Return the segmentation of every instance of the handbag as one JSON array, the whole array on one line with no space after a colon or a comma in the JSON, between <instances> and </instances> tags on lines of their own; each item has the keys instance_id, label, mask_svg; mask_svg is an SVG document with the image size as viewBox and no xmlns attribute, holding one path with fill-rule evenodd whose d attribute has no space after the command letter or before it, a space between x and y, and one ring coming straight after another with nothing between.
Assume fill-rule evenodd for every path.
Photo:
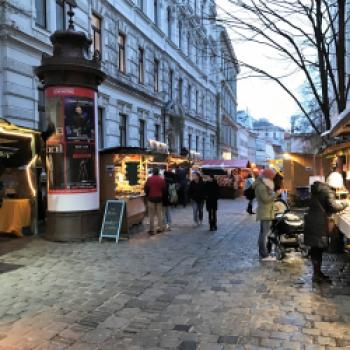
<instances>
[{"instance_id":1,"label":"handbag","mask_svg":"<svg viewBox=\"0 0 350 350\"><path fill-rule=\"evenodd\" d=\"M318 205L325 216L325 223L326 235L330 237L333 237L337 235L337 232L334 218L332 216L328 216L327 212L325 210L317 198L316 200Z\"/></svg>"}]
</instances>

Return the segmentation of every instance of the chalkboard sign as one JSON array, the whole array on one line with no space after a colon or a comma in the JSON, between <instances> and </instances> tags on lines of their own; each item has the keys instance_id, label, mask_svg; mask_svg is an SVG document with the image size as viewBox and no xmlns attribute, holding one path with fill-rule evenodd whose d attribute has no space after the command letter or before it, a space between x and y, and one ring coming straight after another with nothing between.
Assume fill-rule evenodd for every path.
<instances>
[{"instance_id":1,"label":"chalkboard sign","mask_svg":"<svg viewBox=\"0 0 350 350\"><path fill-rule=\"evenodd\" d=\"M115 238L117 243L118 243L120 231L124 213L125 207L125 201L119 200L107 200L101 229L100 234L99 242L101 242L103 238Z\"/></svg>"},{"instance_id":2,"label":"chalkboard sign","mask_svg":"<svg viewBox=\"0 0 350 350\"><path fill-rule=\"evenodd\" d=\"M139 163L137 162L126 162L126 178L128 181L130 186L134 186L138 184L139 183L138 174L138 169Z\"/></svg>"}]
</instances>

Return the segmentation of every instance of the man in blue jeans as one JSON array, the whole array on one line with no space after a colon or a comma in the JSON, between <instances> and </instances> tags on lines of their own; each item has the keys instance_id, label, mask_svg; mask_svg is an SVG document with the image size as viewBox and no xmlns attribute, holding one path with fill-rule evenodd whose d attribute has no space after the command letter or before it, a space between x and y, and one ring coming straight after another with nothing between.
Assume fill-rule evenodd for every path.
<instances>
[{"instance_id":1,"label":"man in blue jeans","mask_svg":"<svg viewBox=\"0 0 350 350\"><path fill-rule=\"evenodd\" d=\"M275 217L274 208L274 202L279 194L280 190L279 189L276 193L274 189L274 184L273 180L275 176L275 170L268 168L263 171L261 176L255 181L254 186L256 199L257 203L256 218L257 221L260 221L260 231L258 244L259 248L259 255L262 260L271 260L268 241L271 224Z\"/></svg>"}]
</instances>

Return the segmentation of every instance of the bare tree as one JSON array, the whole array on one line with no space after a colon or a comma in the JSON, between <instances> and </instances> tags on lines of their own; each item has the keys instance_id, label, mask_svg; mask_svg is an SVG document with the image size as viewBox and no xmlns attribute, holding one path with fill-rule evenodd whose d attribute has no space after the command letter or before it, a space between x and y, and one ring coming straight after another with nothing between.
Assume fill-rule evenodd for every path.
<instances>
[{"instance_id":1,"label":"bare tree","mask_svg":"<svg viewBox=\"0 0 350 350\"><path fill-rule=\"evenodd\" d=\"M255 74L274 80L285 91L293 98L316 132L321 135L320 125L325 125L327 130L331 128L331 112L341 113L346 107L350 86L350 77L346 69L347 49L347 26L350 3L346 0L227 0L232 7L230 11L222 10L223 15L216 20L224 22L243 39L263 46L277 53L278 57L288 64L288 70L282 75L276 75L272 71L240 61L241 66L245 67ZM316 123L296 93L288 86L285 77L293 74L297 71L302 71L305 76L305 80L323 119L322 123Z\"/></svg>"}]
</instances>

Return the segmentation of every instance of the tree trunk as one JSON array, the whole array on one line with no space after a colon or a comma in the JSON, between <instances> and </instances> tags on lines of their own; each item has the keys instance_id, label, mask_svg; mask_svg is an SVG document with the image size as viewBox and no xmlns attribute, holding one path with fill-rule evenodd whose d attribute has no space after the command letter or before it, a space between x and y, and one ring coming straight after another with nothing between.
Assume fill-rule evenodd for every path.
<instances>
[{"instance_id":1,"label":"tree trunk","mask_svg":"<svg viewBox=\"0 0 350 350\"><path fill-rule=\"evenodd\" d=\"M346 51L346 44L345 42L346 38L346 34L345 30L346 22L345 15L346 17L346 1L342 0L338 0L338 34L336 40L336 56L337 64L338 86L339 95L338 112L340 113L345 110L347 102L346 89L346 67L345 63Z\"/></svg>"}]
</instances>

